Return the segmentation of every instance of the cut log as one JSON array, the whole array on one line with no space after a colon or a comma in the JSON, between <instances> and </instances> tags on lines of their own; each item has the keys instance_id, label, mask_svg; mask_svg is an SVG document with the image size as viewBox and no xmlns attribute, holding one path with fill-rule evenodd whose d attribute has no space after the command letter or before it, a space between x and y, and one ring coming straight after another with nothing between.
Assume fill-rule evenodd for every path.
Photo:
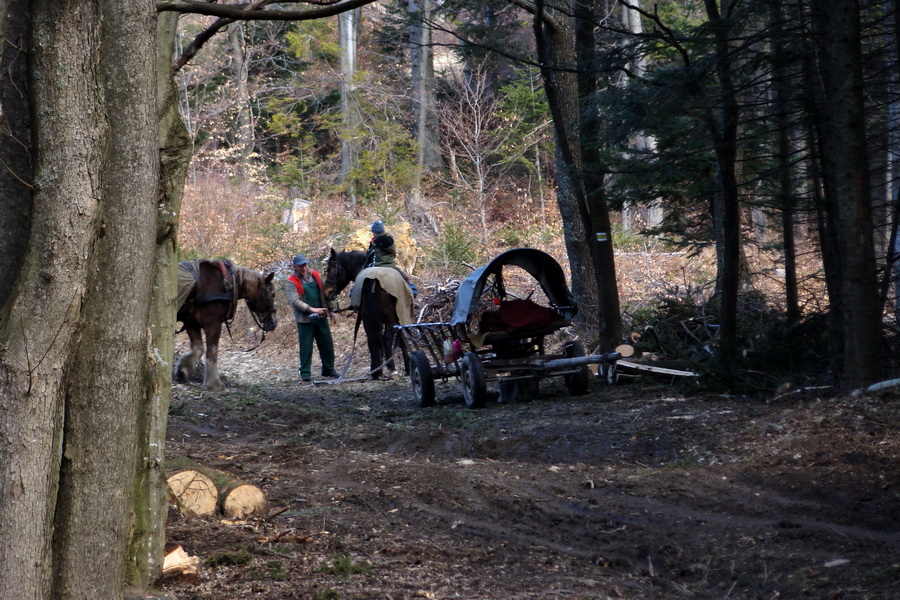
<instances>
[{"instance_id":1,"label":"cut log","mask_svg":"<svg viewBox=\"0 0 900 600\"><path fill-rule=\"evenodd\" d=\"M218 505L219 494L215 484L210 477L199 471L192 469L183 469L173 472L167 479L169 489L179 508L182 513L203 516L215 513Z\"/></svg>"},{"instance_id":2,"label":"cut log","mask_svg":"<svg viewBox=\"0 0 900 600\"><path fill-rule=\"evenodd\" d=\"M225 485L221 492L220 508L225 517L231 519L244 519L250 517L263 517L268 513L269 507L265 493L257 486L235 480Z\"/></svg>"},{"instance_id":3,"label":"cut log","mask_svg":"<svg viewBox=\"0 0 900 600\"><path fill-rule=\"evenodd\" d=\"M269 512L269 505L264 491L257 486L243 481L229 474L183 458L175 458L167 462L167 471L188 471L200 473L209 479L217 493L217 508L227 519L243 519L251 517L263 517Z\"/></svg>"}]
</instances>

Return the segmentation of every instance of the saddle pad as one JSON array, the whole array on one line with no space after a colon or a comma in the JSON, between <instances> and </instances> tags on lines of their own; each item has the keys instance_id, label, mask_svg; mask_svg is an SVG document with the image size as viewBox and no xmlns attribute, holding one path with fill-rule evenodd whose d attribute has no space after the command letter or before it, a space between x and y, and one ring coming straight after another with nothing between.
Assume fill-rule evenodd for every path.
<instances>
[{"instance_id":1,"label":"saddle pad","mask_svg":"<svg viewBox=\"0 0 900 600\"><path fill-rule=\"evenodd\" d=\"M193 271L183 263L177 264L177 280L178 292L176 304L176 312L181 308L190 296L196 285L196 273L199 266L200 260L189 261L193 266Z\"/></svg>"},{"instance_id":2,"label":"saddle pad","mask_svg":"<svg viewBox=\"0 0 900 600\"><path fill-rule=\"evenodd\" d=\"M413 313L413 298L411 289L399 271L391 267L371 267L360 272L355 281L350 298L350 308L359 309L363 288L366 280L373 279L378 281L383 289L397 300L397 314L400 325L407 325L414 322Z\"/></svg>"}]
</instances>

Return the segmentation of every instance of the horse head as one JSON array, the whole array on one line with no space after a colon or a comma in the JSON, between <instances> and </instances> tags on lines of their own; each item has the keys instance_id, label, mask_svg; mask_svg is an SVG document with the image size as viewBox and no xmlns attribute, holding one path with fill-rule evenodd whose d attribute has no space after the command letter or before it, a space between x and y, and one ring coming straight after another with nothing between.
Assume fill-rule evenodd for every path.
<instances>
[{"instance_id":1,"label":"horse head","mask_svg":"<svg viewBox=\"0 0 900 600\"><path fill-rule=\"evenodd\" d=\"M277 325L277 319L275 299L274 271L265 276L259 273L245 269L241 281L241 295L245 300L254 318L263 331L273 331Z\"/></svg>"},{"instance_id":2,"label":"horse head","mask_svg":"<svg viewBox=\"0 0 900 600\"><path fill-rule=\"evenodd\" d=\"M354 260L359 252L344 252L338 253L332 248L326 263L325 276L325 280L323 284L323 291L328 302L333 302L337 296L349 284L354 280L361 270L362 265L362 261Z\"/></svg>"}]
</instances>

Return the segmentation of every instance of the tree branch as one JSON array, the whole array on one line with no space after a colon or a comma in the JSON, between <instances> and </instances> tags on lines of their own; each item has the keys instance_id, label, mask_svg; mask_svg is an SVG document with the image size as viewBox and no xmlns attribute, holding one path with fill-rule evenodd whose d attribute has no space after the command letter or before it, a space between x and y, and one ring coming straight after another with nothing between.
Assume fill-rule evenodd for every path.
<instances>
[{"instance_id":1,"label":"tree branch","mask_svg":"<svg viewBox=\"0 0 900 600\"><path fill-rule=\"evenodd\" d=\"M223 5L189 0L163 0L157 3L157 12L172 11L176 12L214 16L220 16L217 20L195 38L173 64L172 73L177 73L200 49L212 37L228 25L237 21L252 20L288 20L292 21L309 20L333 16L375 2L375 0L302 0L309 4L320 4L318 8L302 10L267 10L263 7L273 4L294 3L299 0L257 0L250 4Z\"/></svg>"},{"instance_id":2,"label":"tree branch","mask_svg":"<svg viewBox=\"0 0 900 600\"><path fill-rule=\"evenodd\" d=\"M268 10L260 8L272 4L278 4L299 3L299 0L263 0L249 4L231 4L227 5L188 0L160 0L156 5L158 13L166 11L213 16L235 20L309 20L332 16L375 2L377 0L303 0L303 3L316 5L318 7L300 10Z\"/></svg>"}]
</instances>

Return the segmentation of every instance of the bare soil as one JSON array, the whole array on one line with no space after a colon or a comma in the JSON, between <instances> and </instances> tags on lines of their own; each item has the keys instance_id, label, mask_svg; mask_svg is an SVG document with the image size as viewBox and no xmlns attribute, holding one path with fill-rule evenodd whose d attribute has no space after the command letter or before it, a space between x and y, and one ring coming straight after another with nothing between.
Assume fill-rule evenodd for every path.
<instances>
[{"instance_id":1,"label":"bare soil","mask_svg":"<svg viewBox=\"0 0 900 600\"><path fill-rule=\"evenodd\" d=\"M424 410L414 405L407 379L309 385L299 381L289 334L281 347L249 354L225 348L219 362L229 391L215 394L192 385L176 385L168 432L168 457L186 456L263 487L272 507L269 518L239 522L184 516L171 509L166 538L202 560L199 577L166 580L162 589L180 600L221 599L607 599L767 599L781 598L900 599L900 398L895 394L826 398L800 393L766 399L701 395L649 380L614 386L595 383L589 395L572 397L558 377L543 381L537 399L517 404L490 403L485 409L467 410L457 381L438 385L439 405Z\"/></svg>"}]
</instances>

